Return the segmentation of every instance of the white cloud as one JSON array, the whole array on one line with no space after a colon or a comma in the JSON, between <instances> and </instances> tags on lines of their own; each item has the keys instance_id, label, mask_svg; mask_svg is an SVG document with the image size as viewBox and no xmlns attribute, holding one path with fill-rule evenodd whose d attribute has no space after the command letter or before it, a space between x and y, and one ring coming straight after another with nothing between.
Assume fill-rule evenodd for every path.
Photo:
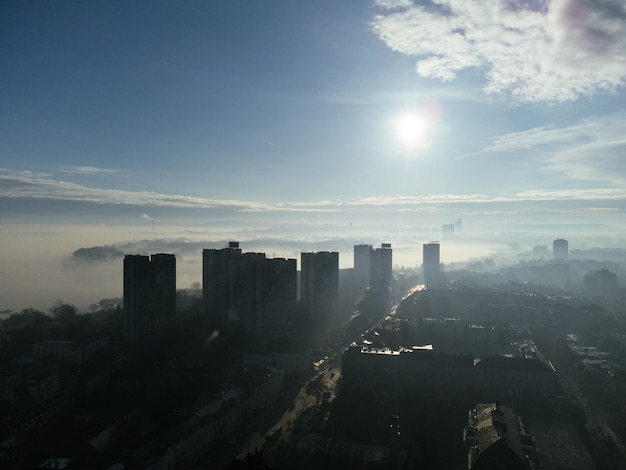
<instances>
[{"instance_id":1,"label":"white cloud","mask_svg":"<svg viewBox=\"0 0 626 470\"><path fill-rule=\"evenodd\" d=\"M88 166L66 166L61 169L62 172L67 173L89 175L104 174L119 173L119 170L109 169L105 169Z\"/></svg>"},{"instance_id":2,"label":"white cloud","mask_svg":"<svg viewBox=\"0 0 626 470\"><path fill-rule=\"evenodd\" d=\"M465 158L480 154L491 153L502 155L519 155L531 161L536 161L539 168L560 172L573 180L608 183L622 187L626 184L626 114L618 113L610 115L586 119L569 126L559 127L539 127L520 132L507 134L494 138L492 144L476 152L458 157Z\"/></svg>"},{"instance_id":3,"label":"white cloud","mask_svg":"<svg viewBox=\"0 0 626 470\"><path fill-rule=\"evenodd\" d=\"M430 0L421 5L387 1L376 2L383 12L375 17L372 23L373 30L390 48L401 53L418 57L416 68L419 75L446 81L455 79L458 72L473 67L481 67L487 81L484 90L488 95L505 97L520 102L563 102L604 91L613 91L626 84L626 4L621 0L529 0L524 2L509 0L468 1L464 0Z\"/></svg>"}]
</instances>

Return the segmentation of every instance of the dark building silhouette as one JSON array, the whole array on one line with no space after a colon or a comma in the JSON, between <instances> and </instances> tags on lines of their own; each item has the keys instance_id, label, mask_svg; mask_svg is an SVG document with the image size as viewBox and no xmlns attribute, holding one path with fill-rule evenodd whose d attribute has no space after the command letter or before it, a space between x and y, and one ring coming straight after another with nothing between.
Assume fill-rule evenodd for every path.
<instances>
[{"instance_id":1,"label":"dark building silhouette","mask_svg":"<svg viewBox=\"0 0 626 470\"><path fill-rule=\"evenodd\" d=\"M151 256L151 264L154 275L154 284L155 310L157 318L168 318L175 314L176 310L176 259L174 254L155 254Z\"/></svg>"},{"instance_id":2,"label":"dark building silhouette","mask_svg":"<svg viewBox=\"0 0 626 470\"><path fill-rule=\"evenodd\" d=\"M241 263L241 250L238 242L230 242L228 247L223 249L203 249L203 304L205 313L215 320L224 321L229 320L229 311L233 317L236 307L236 302L239 294L238 290L241 283L239 279L239 267Z\"/></svg>"},{"instance_id":3,"label":"dark building silhouette","mask_svg":"<svg viewBox=\"0 0 626 470\"><path fill-rule=\"evenodd\" d=\"M315 253L301 253L301 306L304 313L307 317L317 320L325 320L335 315L338 307L339 291L339 252L317 252Z\"/></svg>"},{"instance_id":4,"label":"dark building silhouette","mask_svg":"<svg viewBox=\"0 0 626 470\"><path fill-rule=\"evenodd\" d=\"M535 468L536 452L534 438L527 430L520 419L511 408L503 406L497 403L478 404L469 413L468 422L463 431L464 442L466 446L467 464L466 469L471 470L496 470L500 469L515 470L531 470Z\"/></svg>"},{"instance_id":5,"label":"dark building silhouette","mask_svg":"<svg viewBox=\"0 0 626 470\"><path fill-rule=\"evenodd\" d=\"M390 243L383 243L381 247L370 251L371 256L370 263L370 287L373 292L380 293L388 293L393 280L392 261L392 249Z\"/></svg>"},{"instance_id":6,"label":"dark building silhouette","mask_svg":"<svg viewBox=\"0 0 626 470\"><path fill-rule=\"evenodd\" d=\"M425 280L426 287L436 289L441 287L442 283L440 265L440 246L438 242L431 242L423 245L423 261L422 268Z\"/></svg>"},{"instance_id":7,"label":"dark building silhouette","mask_svg":"<svg viewBox=\"0 0 626 470\"><path fill-rule=\"evenodd\" d=\"M553 259L558 260L568 260L568 241L564 239L557 239L553 241Z\"/></svg>"},{"instance_id":8,"label":"dark building silhouette","mask_svg":"<svg viewBox=\"0 0 626 470\"><path fill-rule=\"evenodd\" d=\"M205 312L216 322L237 321L242 323L246 332L253 341L256 349L263 350L284 334L286 325L296 308L297 297L297 264L295 259L267 259L264 253L242 253L238 242L230 242L228 247L223 249L203 249L203 304Z\"/></svg>"},{"instance_id":9,"label":"dark building silhouette","mask_svg":"<svg viewBox=\"0 0 626 470\"><path fill-rule=\"evenodd\" d=\"M124 312L126 324L126 336L129 341L134 342L140 337L152 331L157 324L170 318L176 313L176 263L175 256L171 254L155 254L150 257L141 255L126 255L124 259Z\"/></svg>"},{"instance_id":10,"label":"dark building silhouette","mask_svg":"<svg viewBox=\"0 0 626 470\"><path fill-rule=\"evenodd\" d=\"M370 347L352 346L345 350L342 356L342 376L343 384L366 383L385 394L395 387L402 387L419 378L423 394L419 399L428 400L449 396L456 396L461 389L479 396L491 396L500 397L508 402L527 406L533 404L549 405L554 398L556 375L552 367L536 358L522 358L491 356L476 358L469 354L447 354L434 352L431 345L411 348L381 349ZM440 395L431 395L432 387L436 387Z\"/></svg>"},{"instance_id":11,"label":"dark building silhouette","mask_svg":"<svg viewBox=\"0 0 626 470\"><path fill-rule=\"evenodd\" d=\"M372 246L373 245L363 244L353 246L354 254L354 272L357 286L362 289L370 286L370 265Z\"/></svg>"},{"instance_id":12,"label":"dark building silhouette","mask_svg":"<svg viewBox=\"0 0 626 470\"><path fill-rule=\"evenodd\" d=\"M283 330L285 325L294 319L294 314L297 308L297 263L296 259L289 259L275 258L266 260L266 265L268 280L266 292L267 296L267 328L271 331L279 332Z\"/></svg>"}]
</instances>

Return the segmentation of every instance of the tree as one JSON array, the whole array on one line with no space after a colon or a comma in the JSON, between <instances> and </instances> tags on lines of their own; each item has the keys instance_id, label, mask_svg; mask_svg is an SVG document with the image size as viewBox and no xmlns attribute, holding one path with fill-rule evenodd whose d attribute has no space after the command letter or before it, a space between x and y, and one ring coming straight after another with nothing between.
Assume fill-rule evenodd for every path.
<instances>
[{"instance_id":1,"label":"tree","mask_svg":"<svg viewBox=\"0 0 626 470\"><path fill-rule=\"evenodd\" d=\"M72 321L76 319L78 315L78 308L71 304L65 303L61 300L57 300L53 306L49 310L51 315L56 319L62 322L67 322Z\"/></svg>"},{"instance_id":2,"label":"tree","mask_svg":"<svg viewBox=\"0 0 626 470\"><path fill-rule=\"evenodd\" d=\"M28 327L44 327L51 321L50 317L43 312L32 308L27 308L18 313L13 313L4 323L4 328L8 330L22 329Z\"/></svg>"}]
</instances>

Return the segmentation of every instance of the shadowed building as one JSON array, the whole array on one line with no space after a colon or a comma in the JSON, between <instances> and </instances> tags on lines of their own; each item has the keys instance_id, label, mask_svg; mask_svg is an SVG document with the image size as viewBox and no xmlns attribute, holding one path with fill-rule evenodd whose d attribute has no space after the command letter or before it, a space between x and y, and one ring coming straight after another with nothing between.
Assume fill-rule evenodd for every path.
<instances>
[{"instance_id":1,"label":"shadowed building","mask_svg":"<svg viewBox=\"0 0 626 470\"><path fill-rule=\"evenodd\" d=\"M496 470L500 469L511 470L531 470L535 468L534 462L536 455L534 439L526 430L521 420L509 407L501 406L499 402L486 404L477 404L475 408L469 412L468 423L463 432L464 440L467 451L467 470Z\"/></svg>"},{"instance_id":2,"label":"shadowed building","mask_svg":"<svg viewBox=\"0 0 626 470\"><path fill-rule=\"evenodd\" d=\"M354 272L357 286L361 289L364 289L370 286L370 264L372 248L372 245L364 244L354 245L353 249L354 263Z\"/></svg>"},{"instance_id":3,"label":"shadowed building","mask_svg":"<svg viewBox=\"0 0 626 470\"><path fill-rule=\"evenodd\" d=\"M315 253L301 253L301 307L306 316L315 320L325 320L335 315L338 307L339 291L339 252L317 252Z\"/></svg>"},{"instance_id":4,"label":"shadowed building","mask_svg":"<svg viewBox=\"0 0 626 470\"><path fill-rule=\"evenodd\" d=\"M438 242L431 242L423 245L423 261L422 268L425 280L425 284L427 288L432 289L442 288L442 284L440 266L440 246Z\"/></svg>"},{"instance_id":5,"label":"shadowed building","mask_svg":"<svg viewBox=\"0 0 626 470\"><path fill-rule=\"evenodd\" d=\"M268 314L266 318L267 325L265 326L271 331L282 331L287 323L292 320L297 308L297 259L289 259L275 258L266 260L266 266L268 282L266 290Z\"/></svg>"},{"instance_id":6,"label":"shadowed building","mask_svg":"<svg viewBox=\"0 0 626 470\"><path fill-rule=\"evenodd\" d=\"M229 311L233 312L238 294L239 278L239 267L241 263L241 250L238 242L229 242L229 247L222 249L203 249L203 306L206 314L216 321L226 321L229 317Z\"/></svg>"},{"instance_id":7,"label":"shadowed building","mask_svg":"<svg viewBox=\"0 0 626 470\"><path fill-rule=\"evenodd\" d=\"M153 330L157 323L167 320L175 314L176 306L176 263L175 256L171 254L155 254L150 257L141 255L126 255L124 259L124 311L126 326L126 336L129 341L134 342L141 336Z\"/></svg>"},{"instance_id":8,"label":"shadowed building","mask_svg":"<svg viewBox=\"0 0 626 470\"><path fill-rule=\"evenodd\" d=\"M449 354L435 352L430 345L411 348L383 349L360 346L351 346L342 353L342 376L343 384L351 385L360 382L366 383L385 394L389 389L406 386L418 377L420 381L420 400L431 400L435 397L430 393L431 387L437 387L439 393L438 397L456 395L461 388L468 394L473 393L477 396L495 396L521 407L550 404L555 397L555 369L536 358L491 357L475 358L469 354Z\"/></svg>"},{"instance_id":9,"label":"shadowed building","mask_svg":"<svg viewBox=\"0 0 626 470\"><path fill-rule=\"evenodd\" d=\"M157 318L162 319L168 318L175 314L176 308L176 259L174 254L155 254L151 256L151 264L154 276L155 314Z\"/></svg>"},{"instance_id":10,"label":"shadowed building","mask_svg":"<svg viewBox=\"0 0 626 470\"><path fill-rule=\"evenodd\" d=\"M203 304L205 312L218 323L229 321L240 321L246 332L253 341L256 349L263 350L273 341L281 337L285 331L286 322L296 309L297 284L296 259L267 259L264 253L242 253L237 242L230 242L228 247L223 249L203 249Z\"/></svg>"},{"instance_id":11,"label":"shadowed building","mask_svg":"<svg viewBox=\"0 0 626 470\"><path fill-rule=\"evenodd\" d=\"M371 250L370 271L370 287L373 292L380 293L388 293L392 283L393 274L392 267L392 249L390 243L383 243L380 248Z\"/></svg>"}]
</instances>

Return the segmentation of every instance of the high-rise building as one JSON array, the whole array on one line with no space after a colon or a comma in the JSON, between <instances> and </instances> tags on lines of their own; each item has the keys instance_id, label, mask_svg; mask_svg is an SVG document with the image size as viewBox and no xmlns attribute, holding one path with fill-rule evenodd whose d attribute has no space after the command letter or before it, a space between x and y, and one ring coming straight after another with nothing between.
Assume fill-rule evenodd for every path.
<instances>
[{"instance_id":1,"label":"high-rise building","mask_svg":"<svg viewBox=\"0 0 626 470\"><path fill-rule=\"evenodd\" d=\"M153 254L151 257L151 264L154 274L155 316L159 319L165 319L170 317L176 312L176 259L174 254Z\"/></svg>"},{"instance_id":2,"label":"high-rise building","mask_svg":"<svg viewBox=\"0 0 626 470\"><path fill-rule=\"evenodd\" d=\"M371 250L370 273L370 285L371 291L378 293L388 293L391 286L393 277L392 265L392 249L390 243L383 243L380 248Z\"/></svg>"},{"instance_id":3,"label":"high-rise building","mask_svg":"<svg viewBox=\"0 0 626 470\"><path fill-rule=\"evenodd\" d=\"M157 324L170 318L175 314L176 306L176 263L175 256L171 254L155 254L150 257L139 255L126 255L124 259L124 310L127 339L132 342L147 334L154 329Z\"/></svg>"},{"instance_id":4,"label":"high-rise building","mask_svg":"<svg viewBox=\"0 0 626 470\"><path fill-rule=\"evenodd\" d=\"M567 260L569 255L568 254L568 241L564 239L557 239L553 241L553 259L558 260Z\"/></svg>"},{"instance_id":5,"label":"high-rise building","mask_svg":"<svg viewBox=\"0 0 626 470\"><path fill-rule=\"evenodd\" d=\"M440 246L438 242L432 242L423 244L423 261L422 268L425 280L426 288L440 288L441 286L440 255Z\"/></svg>"},{"instance_id":6,"label":"high-rise building","mask_svg":"<svg viewBox=\"0 0 626 470\"><path fill-rule=\"evenodd\" d=\"M230 242L228 248L220 249L203 249L203 306L206 314L215 320L220 321L228 320L230 315L234 315L233 311L238 294L237 290L240 283L238 279L241 259L241 251L238 242Z\"/></svg>"},{"instance_id":7,"label":"high-rise building","mask_svg":"<svg viewBox=\"0 0 626 470\"><path fill-rule=\"evenodd\" d=\"M265 318L266 325L265 329L272 332L281 333L285 331L285 327L294 317L297 307L297 259L289 259L275 258L266 260L267 281L265 290L266 296L266 306L267 314Z\"/></svg>"},{"instance_id":8,"label":"high-rise building","mask_svg":"<svg viewBox=\"0 0 626 470\"><path fill-rule=\"evenodd\" d=\"M264 253L242 253L237 242L230 242L228 247L223 249L203 249L203 303L205 312L216 322L240 321L257 350L263 350L274 340L278 339L284 334L287 321L294 313L297 303L297 271L295 259L267 259Z\"/></svg>"},{"instance_id":9,"label":"high-rise building","mask_svg":"<svg viewBox=\"0 0 626 470\"><path fill-rule=\"evenodd\" d=\"M365 244L353 245L354 267L354 271L355 281L358 288L363 289L370 286L370 263L371 259L372 245Z\"/></svg>"},{"instance_id":10,"label":"high-rise building","mask_svg":"<svg viewBox=\"0 0 626 470\"><path fill-rule=\"evenodd\" d=\"M315 253L301 253L301 306L304 313L311 318L322 320L332 316L337 312L339 293L339 271L338 252L317 252Z\"/></svg>"}]
</instances>

